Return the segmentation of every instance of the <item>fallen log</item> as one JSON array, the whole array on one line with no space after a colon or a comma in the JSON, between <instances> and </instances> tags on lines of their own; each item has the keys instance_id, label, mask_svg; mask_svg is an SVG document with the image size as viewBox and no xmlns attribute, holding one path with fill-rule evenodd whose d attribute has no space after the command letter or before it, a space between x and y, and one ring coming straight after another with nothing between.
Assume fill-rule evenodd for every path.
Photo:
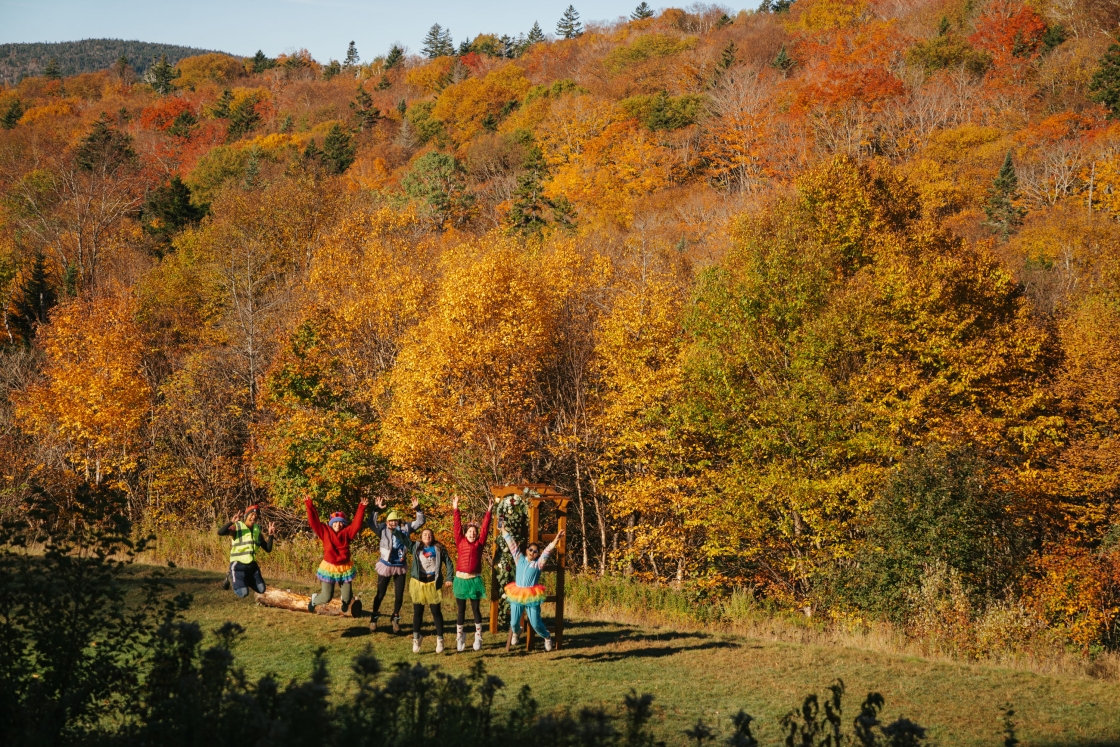
<instances>
[{"instance_id":1,"label":"fallen log","mask_svg":"<svg viewBox=\"0 0 1120 747\"><path fill-rule=\"evenodd\" d=\"M274 608L285 609L290 611L307 613L310 596L292 591L269 587L264 594L255 593L256 602L260 605ZM358 617L361 613L361 602L355 599L347 613L342 612L340 599L334 598L328 604L316 605L314 612L320 615Z\"/></svg>"}]
</instances>

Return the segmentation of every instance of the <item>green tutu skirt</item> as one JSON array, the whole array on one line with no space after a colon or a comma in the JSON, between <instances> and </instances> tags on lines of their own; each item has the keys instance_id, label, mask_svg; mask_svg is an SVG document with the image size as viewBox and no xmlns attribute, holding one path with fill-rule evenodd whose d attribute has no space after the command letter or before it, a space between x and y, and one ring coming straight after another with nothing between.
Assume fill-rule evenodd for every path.
<instances>
[{"instance_id":1,"label":"green tutu skirt","mask_svg":"<svg viewBox=\"0 0 1120 747\"><path fill-rule=\"evenodd\" d=\"M486 594L485 585L481 576L469 579L460 578L456 576L453 581L453 593L455 598L467 600L474 599L486 599Z\"/></svg>"}]
</instances>

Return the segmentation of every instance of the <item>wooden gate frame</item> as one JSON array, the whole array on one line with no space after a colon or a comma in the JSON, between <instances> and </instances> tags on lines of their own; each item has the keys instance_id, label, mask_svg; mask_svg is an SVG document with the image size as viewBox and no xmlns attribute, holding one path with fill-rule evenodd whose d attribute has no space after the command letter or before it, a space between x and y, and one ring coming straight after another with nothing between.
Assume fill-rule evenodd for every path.
<instances>
[{"instance_id":1,"label":"wooden gate frame","mask_svg":"<svg viewBox=\"0 0 1120 747\"><path fill-rule=\"evenodd\" d=\"M527 544L549 542L555 539L557 533L566 529L567 509L571 499L561 493L551 485L522 483L513 485L490 486L496 504L512 494L522 495L526 489L538 494L527 496L529 503L529 536ZM556 594L546 597L545 603L555 603L555 620L552 632L555 646L558 650L563 638L565 580L566 536L557 543L553 557L541 573L556 572ZM504 591L499 585L496 564L492 562L490 625L490 634L497 634L499 601ZM557 505L558 524L556 533L540 533L540 504L547 501ZM523 619L527 651L532 649L533 630L527 623L527 617ZM502 539L495 511L494 533L499 549L508 552Z\"/></svg>"}]
</instances>

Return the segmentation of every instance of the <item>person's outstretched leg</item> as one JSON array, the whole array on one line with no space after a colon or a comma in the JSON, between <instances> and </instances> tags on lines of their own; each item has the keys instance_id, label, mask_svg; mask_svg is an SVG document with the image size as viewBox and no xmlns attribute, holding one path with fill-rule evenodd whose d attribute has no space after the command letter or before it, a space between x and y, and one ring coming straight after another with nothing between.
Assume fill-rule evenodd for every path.
<instances>
[{"instance_id":1,"label":"person's outstretched leg","mask_svg":"<svg viewBox=\"0 0 1120 747\"><path fill-rule=\"evenodd\" d=\"M349 581L340 583L340 590L341 608L343 613L347 612L353 597L352 590L352 582Z\"/></svg>"},{"instance_id":2,"label":"person's outstretched leg","mask_svg":"<svg viewBox=\"0 0 1120 747\"><path fill-rule=\"evenodd\" d=\"M541 604L529 606L526 610L529 622L534 631L543 639L546 652L552 650L552 643L551 636L544 624L541 613Z\"/></svg>"},{"instance_id":3,"label":"person's outstretched leg","mask_svg":"<svg viewBox=\"0 0 1120 747\"><path fill-rule=\"evenodd\" d=\"M394 607L393 614L391 619L394 632L399 632L400 628L399 623L400 613L403 603L403 599L405 583L405 577L403 574L393 575L394 591Z\"/></svg>"},{"instance_id":4,"label":"person's outstretched leg","mask_svg":"<svg viewBox=\"0 0 1120 747\"><path fill-rule=\"evenodd\" d=\"M436 654L442 653L444 648L443 643L443 617L442 608L440 603L430 604L436 635Z\"/></svg>"},{"instance_id":5,"label":"person's outstretched leg","mask_svg":"<svg viewBox=\"0 0 1120 747\"><path fill-rule=\"evenodd\" d=\"M519 603L510 602L510 627L511 631L510 646L516 646L518 642L518 638L521 633L521 619L523 611L523 607Z\"/></svg>"},{"instance_id":6,"label":"person's outstretched leg","mask_svg":"<svg viewBox=\"0 0 1120 747\"><path fill-rule=\"evenodd\" d=\"M475 634L473 644L473 649L477 651L481 649L483 633L482 620L480 608L480 599L471 599L471 604L475 628Z\"/></svg>"},{"instance_id":7,"label":"person's outstretched leg","mask_svg":"<svg viewBox=\"0 0 1120 747\"><path fill-rule=\"evenodd\" d=\"M413 653L419 653L421 640L421 632L423 617L423 612L424 608L423 604L417 604L413 603Z\"/></svg>"},{"instance_id":8,"label":"person's outstretched leg","mask_svg":"<svg viewBox=\"0 0 1120 747\"><path fill-rule=\"evenodd\" d=\"M374 619L378 616L379 610L382 602L387 592L391 577L379 575L377 583L377 589L371 612Z\"/></svg>"},{"instance_id":9,"label":"person's outstretched leg","mask_svg":"<svg viewBox=\"0 0 1120 747\"><path fill-rule=\"evenodd\" d=\"M334 583L321 580L321 585L320 592L311 596L308 607L309 611L313 611L315 606L329 603L333 597Z\"/></svg>"},{"instance_id":10,"label":"person's outstretched leg","mask_svg":"<svg viewBox=\"0 0 1120 747\"><path fill-rule=\"evenodd\" d=\"M456 616L456 641L457 651L462 652L465 647L465 633L464 631L466 606L467 600L456 598L456 605L457 609Z\"/></svg>"}]
</instances>

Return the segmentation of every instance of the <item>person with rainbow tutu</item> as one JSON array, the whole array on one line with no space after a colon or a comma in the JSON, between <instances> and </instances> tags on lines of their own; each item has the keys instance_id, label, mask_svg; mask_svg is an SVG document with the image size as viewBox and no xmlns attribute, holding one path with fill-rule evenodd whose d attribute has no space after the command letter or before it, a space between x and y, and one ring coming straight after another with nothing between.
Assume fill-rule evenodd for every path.
<instances>
[{"instance_id":1,"label":"person with rainbow tutu","mask_svg":"<svg viewBox=\"0 0 1120 747\"><path fill-rule=\"evenodd\" d=\"M311 595L307 610L313 612L316 606L329 603L333 597L335 584L339 586L343 613L347 612L351 605L352 596L352 581L357 576L351 560L350 542L361 532L368 499L363 496L352 523L348 523L345 515L340 512L333 513L325 526L321 521L309 495L305 497L305 505L311 530L323 543L324 555L316 574L321 584L320 593ZM357 617L361 610L361 601L354 601L352 615Z\"/></svg>"},{"instance_id":2,"label":"person with rainbow tutu","mask_svg":"<svg viewBox=\"0 0 1120 747\"><path fill-rule=\"evenodd\" d=\"M550 555L566 532L560 531L542 552L536 542L529 544L524 554L521 553L517 542L505 528L504 518L499 518L499 526L504 540L515 563L515 580L504 587L505 595L510 604L510 628L509 647L516 646L521 632L521 622L522 612L526 615L533 630L542 637L546 651L552 651L552 639L541 618L541 607L547 595L545 586L539 583L540 575Z\"/></svg>"}]
</instances>

